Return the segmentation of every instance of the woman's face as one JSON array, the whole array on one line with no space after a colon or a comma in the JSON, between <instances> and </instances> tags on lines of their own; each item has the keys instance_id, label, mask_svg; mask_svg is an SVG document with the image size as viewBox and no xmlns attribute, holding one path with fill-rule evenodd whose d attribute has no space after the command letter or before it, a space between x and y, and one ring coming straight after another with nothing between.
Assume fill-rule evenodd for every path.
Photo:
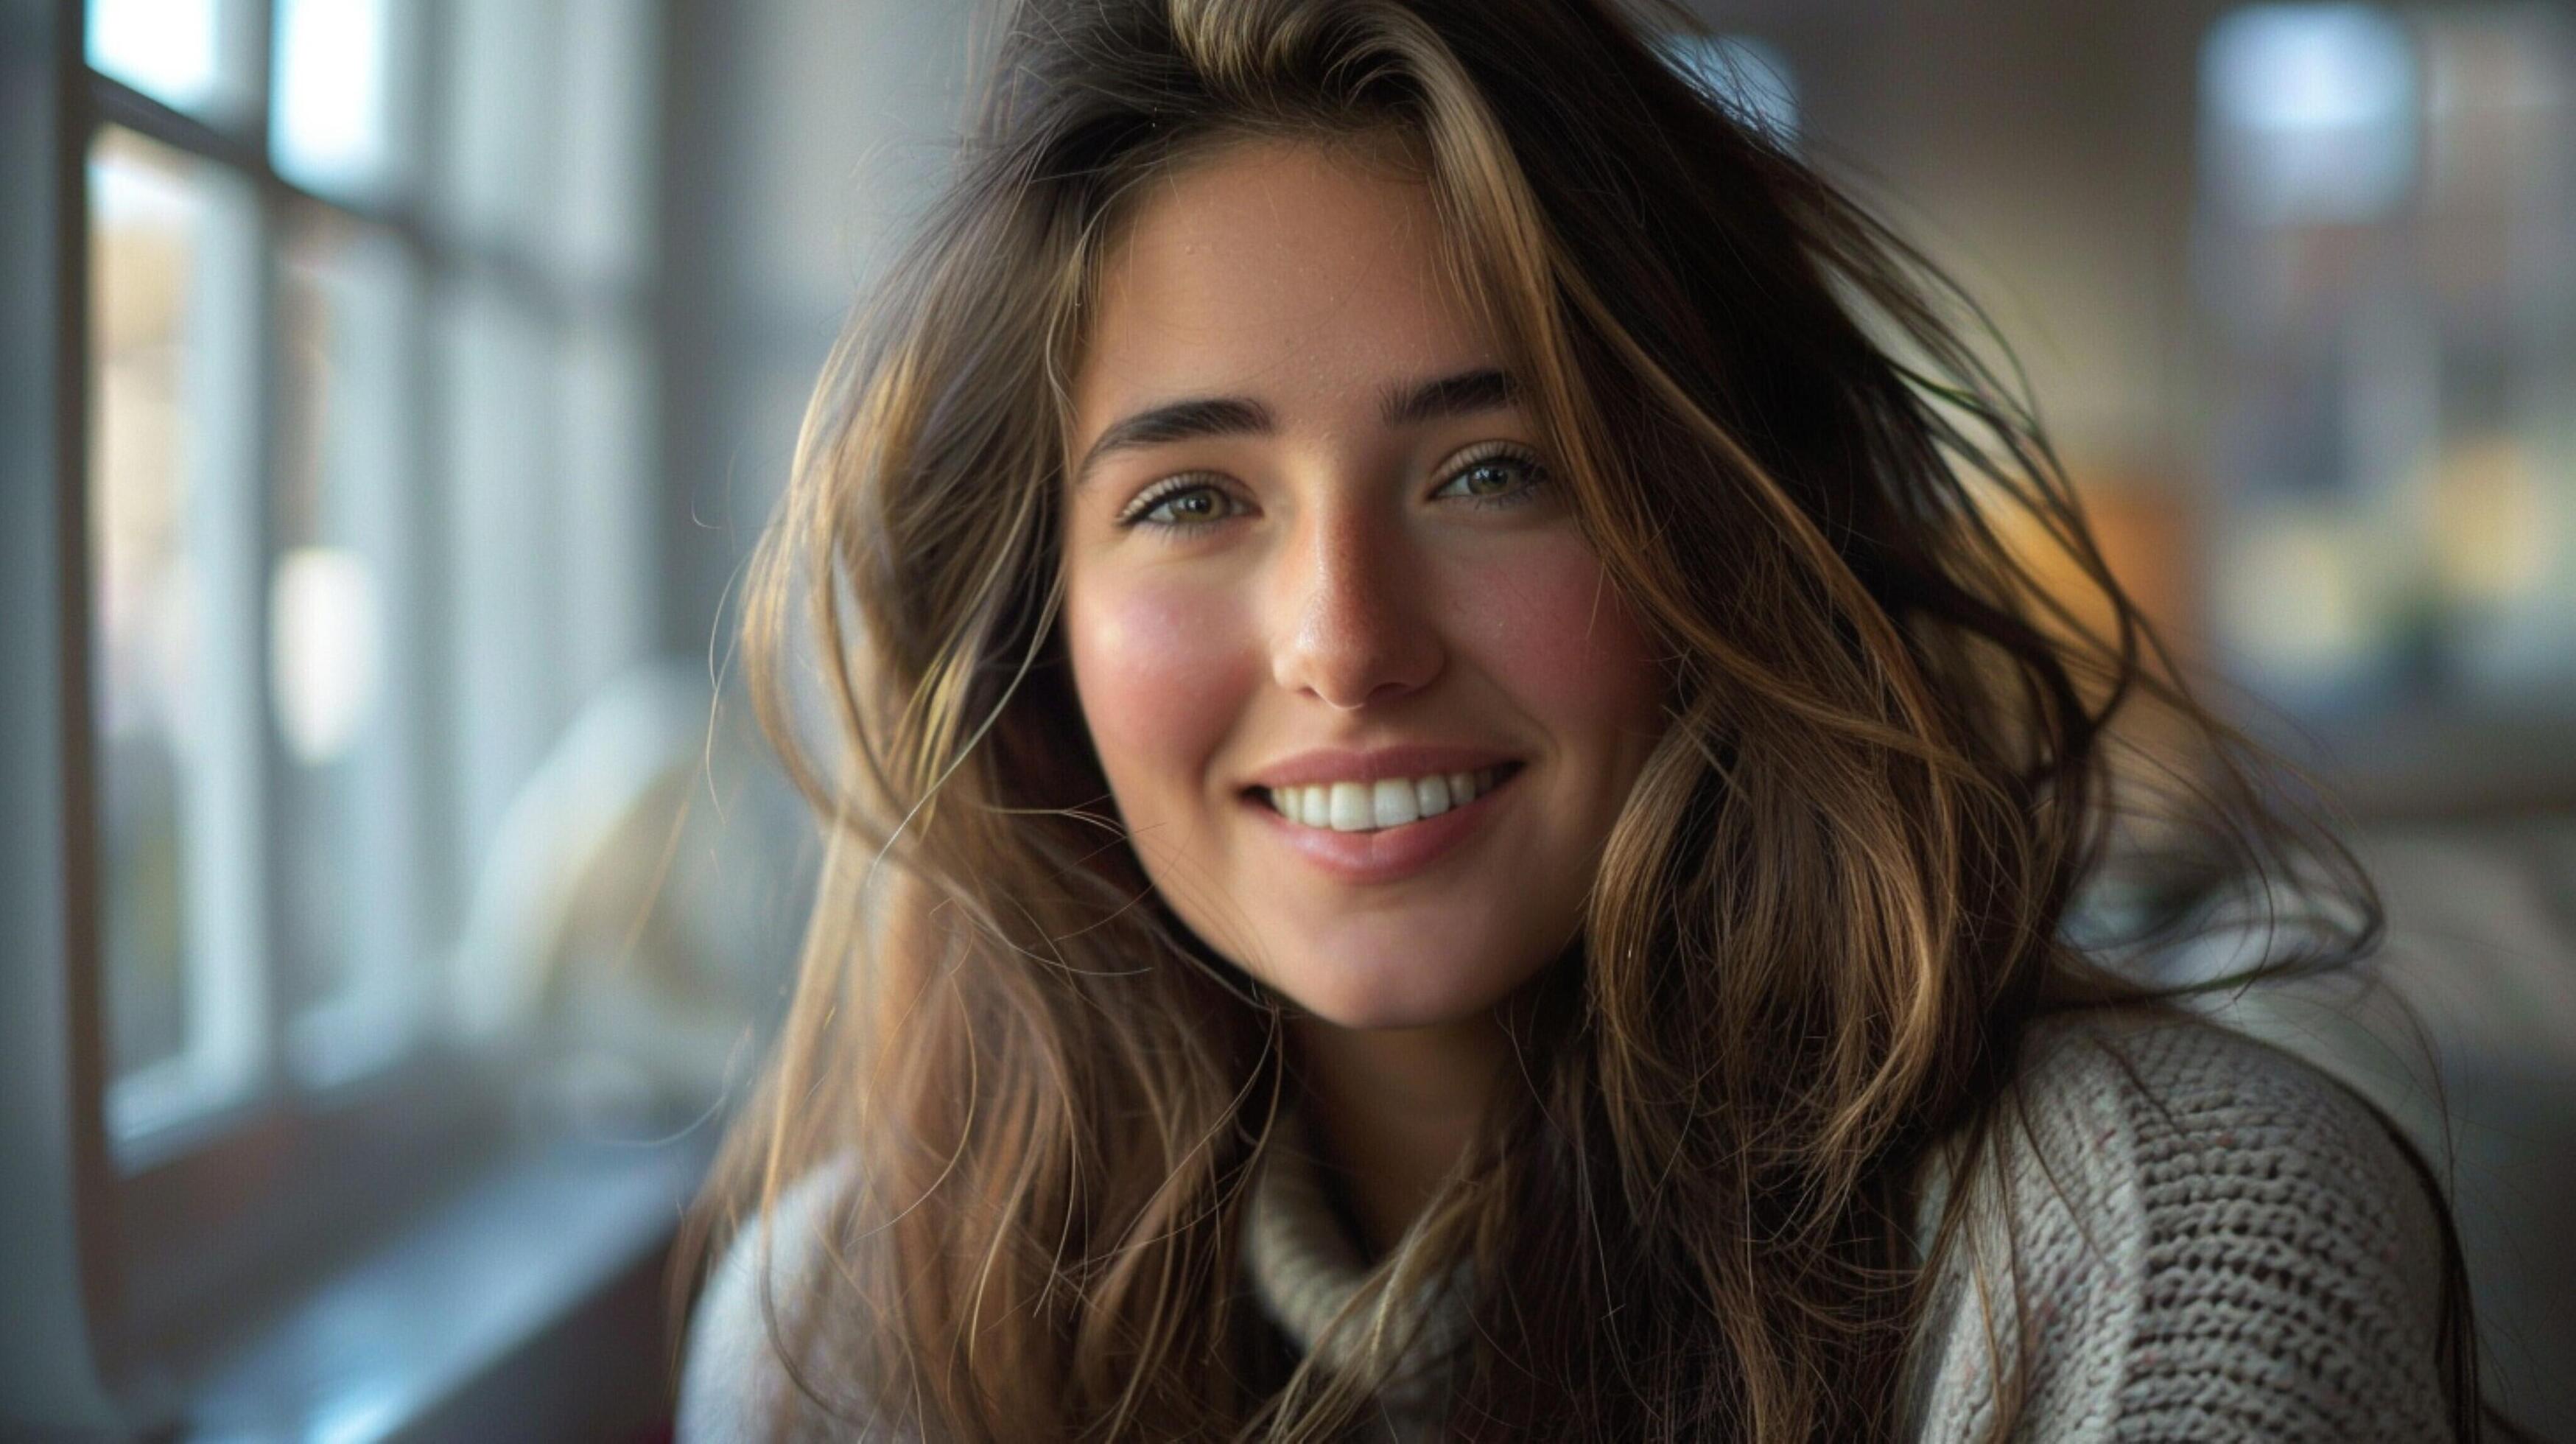
<instances>
[{"instance_id":1,"label":"woman's face","mask_svg":"<svg viewBox=\"0 0 2576 1444\"><path fill-rule=\"evenodd\" d=\"M1660 728L1659 672L1536 448L1537 430L1514 398L1496 341L1443 278L1434 211L1425 185L1315 146L1266 140L1233 143L1156 188L1107 265L1074 389L1066 501L1066 637L1082 711L1112 792L1151 880L1178 916L1212 947L1323 1020L1353 1029L1454 1022L1490 1006L1542 968L1574 937L1605 838Z\"/></svg>"}]
</instances>

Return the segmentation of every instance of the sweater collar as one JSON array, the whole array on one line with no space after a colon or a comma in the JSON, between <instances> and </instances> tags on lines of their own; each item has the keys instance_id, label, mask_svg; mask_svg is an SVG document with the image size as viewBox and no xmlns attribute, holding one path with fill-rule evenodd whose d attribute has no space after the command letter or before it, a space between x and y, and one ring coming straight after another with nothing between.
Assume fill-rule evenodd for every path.
<instances>
[{"instance_id":1,"label":"sweater collar","mask_svg":"<svg viewBox=\"0 0 2576 1444\"><path fill-rule=\"evenodd\" d=\"M1335 1372L1357 1372L1370 1356L1366 1318L1356 1316L1335 1334L1326 1327L1361 1292L1374 1273L1328 1201L1323 1164L1298 1116L1283 1112L1266 1147L1246 1214L1243 1252L1256 1296L1267 1314L1302 1354L1317 1355ZM1424 1287L1403 1313L1390 1313L1385 1334L1400 1341L1414 1318L1421 1322L1380 1400L1391 1413L1412 1421L1437 1418L1452 1382L1448 1366L1471 1326L1472 1265L1463 1259L1447 1280Z\"/></svg>"}]
</instances>

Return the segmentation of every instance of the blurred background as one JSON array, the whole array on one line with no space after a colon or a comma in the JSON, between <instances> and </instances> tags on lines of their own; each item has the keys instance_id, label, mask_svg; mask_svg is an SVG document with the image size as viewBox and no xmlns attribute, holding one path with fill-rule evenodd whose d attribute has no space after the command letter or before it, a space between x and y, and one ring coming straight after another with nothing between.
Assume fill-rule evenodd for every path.
<instances>
[{"instance_id":1,"label":"blurred background","mask_svg":"<svg viewBox=\"0 0 2576 1444\"><path fill-rule=\"evenodd\" d=\"M6 202L30 362L67 401L10 454L48 494L59 596L13 622L11 659L53 656L7 716L56 740L73 802L6 845L58 860L73 922L41 964L77 981L20 1029L100 1024L54 1048L77 1086L50 1114L31 1091L11 1124L64 1142L64 1263L23 1242L8 1267L57 1291L0 1328L0 1419L255 1437L654 1437L668 1402L658 1267L675 1217L785 998L813 843L748 722L730 638L741 568L783 481L805 397L836 329L942 178L988 8L961 0L11 0L12 159L50 184ZM2522 0L2231 4L2208 0L1702 0L1710 36L1674 38L1670 53L1872 203L1992 311L2123 577L2254 728L2315 768L2348 805L2394 910L2388 974L2426 1030L2446 1094L2395 1057L2402 1021L2377 994L2263 1022L2381 1099L2453 1171L2497 1396L2554 1438L2576 1430L2576 718L2576 12Z\"/></svg>"}]
</instances>

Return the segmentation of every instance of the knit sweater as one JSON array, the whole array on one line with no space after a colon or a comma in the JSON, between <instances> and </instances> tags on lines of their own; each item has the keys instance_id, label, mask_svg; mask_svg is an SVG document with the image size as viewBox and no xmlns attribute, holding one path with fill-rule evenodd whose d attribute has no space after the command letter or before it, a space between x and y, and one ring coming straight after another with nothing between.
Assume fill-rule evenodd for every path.
<instances>
[{"instance_id":1,"label":"knit sweater","mask_svg":"<svg viewBox=\"0 0 2576 1444\"><path fill-rule=\"evenodd\" d=\"M1903 1437L1946 1444L1983 1438L1995 1421L1997 1381L2019 1367L2024 1398L2015 1437L2030 1439L2413 1441L2449 1438L2435 1349L2443 1278L2439 1227L2418 1179L2376 1119L2335 1084L2275 1051L2196 1023L2098 1018L2043 1026L2031 1036L1998 1166L1980 1171L1964 1215L1966 1230L1934 1279L1903 1404ZM697 1310L683 1381L678 1438L686 1444L764 1437L839 1439L858 1432L806 1405L779 1361L764 1320L749 1230L720 1266ZM1328 1206L1315 1161L1291 1133L1269 1150L1246 1218L1245 1259L1255 1297L1293 1343L1311 1352L1326 1321L1364 1280L1359 1251ZM1462 1336L1465 1289L1427 1290L1416 1353L1382 1402L1375 1438L1437 1438L1446 1382L1428 1363ZM785 1319L822 1266L816 1240L847 1180L826 1170L788 1192L772 1227L771 1283ZM1928 1241L1950 1191L1949 1169L1936 1149L1918 1179L1915 1240ZM828 1341L804 1362L807 1378L830 1384ZM2025 1309L2017 1326L2010 1301L2016 1280Z\"/></svg>"}]
</instances>

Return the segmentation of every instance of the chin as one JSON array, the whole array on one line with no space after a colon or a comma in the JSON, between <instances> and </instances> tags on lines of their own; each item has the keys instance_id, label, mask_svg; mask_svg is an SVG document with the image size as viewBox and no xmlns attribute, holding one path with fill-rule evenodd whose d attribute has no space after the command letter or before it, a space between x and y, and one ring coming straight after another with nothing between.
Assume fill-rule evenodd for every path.
<instances>
[{"instance_id":1,"label":"chin","mask_svg":"<svg viewBox=\"0 0 2576 1444\"><path fill-rule=\"evenodd\" d=\"M1347 959L1293 959L1273 985L1317 1021L1356 1032L1438 1027L1475 1017L1493 1008L1519 980L1516 976L1496 976L1492 971L1441 967L1425 968L1418 957L1389 959L1354 967Z\"/></svg>"}]
</instances>

